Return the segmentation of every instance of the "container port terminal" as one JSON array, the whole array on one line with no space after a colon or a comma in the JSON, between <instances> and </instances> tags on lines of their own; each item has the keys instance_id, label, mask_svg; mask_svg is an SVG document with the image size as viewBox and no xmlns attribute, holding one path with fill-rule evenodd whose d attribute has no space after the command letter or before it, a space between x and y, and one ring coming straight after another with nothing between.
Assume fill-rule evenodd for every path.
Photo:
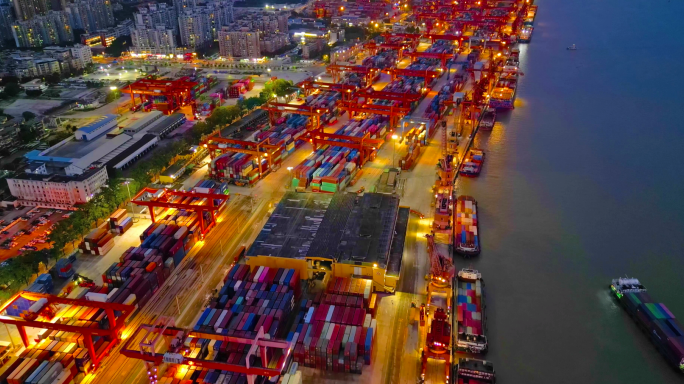
<instances>
[{"instance_id":1,"label":"container port terminal","mask_svg":"<svg viewBox=\"0 0 684 384\"><path fill-rule=\"evenodd\" d=\"M298 83L299 95L286 100L271 100L245 118L201 139L210 159L206 176L183 189L145 188L130 199L148 212L147 228L139 230L140 244L127 250L93 282L86 281L62 298L42 293L53 282L38 279L30 291L20 294L4 305L0 322L17 326L25 349L2 367L0 378L9 382L152 383L283 383L356 382L495 383L494 362L484 361L487 344L485 271L467 269L463 257L476 256L481 249L476 196L458 196L458 173L476 177L485 155L470 147L488 109L513 109L518 76L516 43L530 41L534 15L528 1L502 3L465 1L454 4L427 2L413 8L413 15L422 33L384 33L365 44L358 64L331 64L326 73ZM133 107L153 108L167 114L180 109L196 113L189 91L198 84L185 80L177 82L138 82L128 88ZM82 243L82 250L102 255L114 247L111 235L94 231ZM123 234L133 226L123 212L110 217L109 232ZM159 101L154 94L161 89L170 95Z\"/></svg>"}]
</instances>

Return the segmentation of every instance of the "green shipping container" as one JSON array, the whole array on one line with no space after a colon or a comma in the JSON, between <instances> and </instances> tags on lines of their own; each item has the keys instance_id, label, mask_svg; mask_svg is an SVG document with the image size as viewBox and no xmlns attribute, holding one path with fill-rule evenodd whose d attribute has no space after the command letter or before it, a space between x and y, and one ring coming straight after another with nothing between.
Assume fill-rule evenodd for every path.
<instances>
[{"instance_id":1,"label":"green shipping container","mask_svg":"<svg viewBox=\"0 0 684 384\"><path fill-rule=\"evenodd\" d=\"M320 188L323 191L327 192L331 192L333 193L337 191L336 185L333 187L328 186L324 185Z\"/></svg>"},{"instance_id":2,"label":"green shipping container","mask_svg":"<svg viewBox=\"0 0 684 384\"><path fill-rule=\"evenodd\" d=\"M646 303L645 305L653 315L655 317L658 319L666 319L667 317L654 303Z\"/></svg>"}]
</instances>

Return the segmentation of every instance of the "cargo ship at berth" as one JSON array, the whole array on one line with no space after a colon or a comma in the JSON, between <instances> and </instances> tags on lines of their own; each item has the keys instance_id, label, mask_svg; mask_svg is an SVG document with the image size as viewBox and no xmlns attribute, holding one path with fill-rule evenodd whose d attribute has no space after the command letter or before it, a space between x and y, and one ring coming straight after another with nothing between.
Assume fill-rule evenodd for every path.
<instances>
[{"instance_id":1,"label":"cargo ship at berth","mask_svg":"<svg viewBox=\"0 0 684 384\"><path fill-rule=\"evenodd\" d=\"M518 38L518 42L521 43L528 43L531 41L531 37L534 30L534 26L530 25L525 25L522 29Z\"/></svg>"},{"instance_id":2,"label":"cargo ship at berth","mask_svg":"<svg viewBox=\"0 0 684 384\"><path fill-rule=\"evenodd\" d=\"M479 175L481 171L484 162L485 156L484 151L477 149L471 149L468 153L466 157L461 165L459 172L461 176L470 177L475 177Z\"/></svg>"},{"instance_id":3,"label":"cargo ship at berth","mask_svg":"<svg viewBox=\"0 0 684 384\"><path fill-rule=\"evenodd\" d=\"M514 109L514 101L516 96L518 77L518 72L503 72L492 92L489 105L490 107L500 109Z\"/></svg>"},{"instance_id":4,"label":"cargo ship at berth","mask_svg":"<svg viewBox=\"0 0 684 384\"><path fill-rule=\"evenodd\" d=\"M463 269L457 273L457 285L458 291L456 312L457 336L456 349L460 351L478 354L486 353L488 348L487 339L485 335L486 327L484 282L480 274L477 270L469 269Z\"/></svg>"},{"instance_id":5,"label":"cargo ship at berth","mask_svg":"<svg viewBox=\"0 0 684 384\"><path fill-rule=\"evenodd\" d=\"M492 384L496 383L496 377L494 368L492 363L487 361L467 358L460 358L458 362L456 377L456 383L461 384Z\"/></svg>"},{"instance_id":6,"label":"cargo ship at berth","mask_svg":"<svg viewBox=\"0 0 684 384\"><path fill-rule=\"evenodd\" d=\"M648 293L646 288L635 278L620 278L612 280L610 288L620 303L637 324L649 337L656 347L671 365L684 373L684 329L667 307L663 304L655 302Z\"/></svg>"},{"instance_id":7,"label":"cargo ship at berth","mask_svg":"<svg viewBox=\"0 0 684 384\"><path fill-rule=\"evenodd\" d=\"M478 232L477 201L469 196L460 196L456 202L456 213L454 233L454 251L457 253L467 257L472 256L477 256L480 252L480 248Z\"/></svg>"}]
</instances>

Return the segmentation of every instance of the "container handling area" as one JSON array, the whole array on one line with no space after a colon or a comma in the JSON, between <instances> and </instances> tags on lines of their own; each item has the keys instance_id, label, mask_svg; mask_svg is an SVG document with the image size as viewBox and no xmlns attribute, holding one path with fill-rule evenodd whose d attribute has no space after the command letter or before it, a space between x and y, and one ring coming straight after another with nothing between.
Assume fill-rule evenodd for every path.
<instances>
[{"instance_id":1,"label":"container handling area","mask_svg":"<svg viewBox=\"0 0 684 384\"><path fill-rule=\"evenodd\" d=\"M16 325L25 348L19 356L14 356L0 368L0 381L22 383L57 383L68 382L81 372L86 374L97 369L100 362L118 342L127 317L133 313L135 307L129 304L106 302L107 296L99 297L97 293L88 293L88 297L81 299L69 297L64 298L35 292L22 291L6 302L0 309L0 323ZM40 330L30 339L26 328Z\"/></svg>"},{"instance_id":2,"label":"container handling area","mask_svg":"<svg viewBox=\"0 0 684 384\"><path fill-rule=\"evenodd\" d=\"M367 193L362 196L344 193L329 194L288 192L281 200L246 254L246 264L253 266L284 267L297 269L305 279L322 278L324 285L331 277L352 278L364 278L372 281L375 291L394 291L399 277L409 208L399 206L399 197L376 193Z\"/></svg>"}]
</instances>

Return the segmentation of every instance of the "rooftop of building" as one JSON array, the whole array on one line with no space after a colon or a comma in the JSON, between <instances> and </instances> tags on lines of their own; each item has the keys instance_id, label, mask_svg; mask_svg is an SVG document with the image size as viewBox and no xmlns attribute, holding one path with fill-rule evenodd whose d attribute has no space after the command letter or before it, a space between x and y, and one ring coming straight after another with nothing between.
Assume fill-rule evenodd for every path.
<instances>
[{"instance_id":1,"label":"rooftop of building","mask_svg":"<svg viewBox=\"0 0 684 384\"><path fill-rule=\"evenodd\" d=\"M171 125L180 121L186 118L184 114L180 113L174 113L174 114L161 118L152 124L149 128L148 133L155 134L159 134L165 130Z\"/></svg>"},{"instance_id":2,"label":"rooftop of building","mask_svg":"<svg viewBox=\"0 0 684 384\"><path fill-rule=\"evenodd\" d=\"M172 177L185 167L186 165L185 161L181 160L178 160L173 164L161 173L161 175L169 177Z\"/></svg>"},{"instance_id":3,"label":"rooftop of building","mask_svg":"<svg viewBox=\"0 0 684 384\"><path fill-rule=\"evenodd\" d=\"M220 135L225 138L235 137L238 132L242 130L242 129L251 125L257 120L266 118L268 114L267 112L261 109L257 109L241 119L231 124L225 128L220 131Z\"/></svg>"},{"instance_id":4,"label":"rooftop of building","mask_svg":"<svg viewBox=\"0 0 684 384\"><path fill-rule=\"evenodd\" d=\"M156 138L156 136L152 134L144 134L141 138L120 153L119 153L111 159L106 162L105 166L112 168L117 166L121 162L130 156Z\"/></svg>"},{"instance_id":5,"label":"rooftop of building","mask_svg":"<svg viewBox=\"0 0 684 384\"><path fill-rule=\"evenodd\" d=\"M42 175L44 174L21 173L13 177L13 179L39 181L59 183L67 183L73 181L83 181L91 177L102 169L102 168L93 167L88 169L82 174L69 176L68 175L54 174Z\"/></svg>"},{"instance_id":6,"label":"rooftop of building","mask_svg":"<svg viewBox=\"0 0 684 384\"><path fill-rule=\"evenodd\" d=\"M95 131L105 125L116 119L119 115L109 114L105 114L96 120L88 124L78 128L78 130L86 133L90 133Z\"/></svg>"},{"instance_id":7,"label":"rooftop of building","mask_svg":"<svg viewBox=\"0 0 684 384\"><path fill-rule=\"evenodd\" d=\"M288 258L318 257L358 265L377 265L381 268L396 270L401 267L401 262L392 257L392 249L401 256L406 229L403 219L404 213L400 215L399 200L396 196L371 193L367 193L360 197L355 194L339 193L333 194L288 192L279 203L260 233L247 252L247 256L274 256ZM403 230L395 233L397 225L403 226Z\"/></svg>"}]
</instances>

